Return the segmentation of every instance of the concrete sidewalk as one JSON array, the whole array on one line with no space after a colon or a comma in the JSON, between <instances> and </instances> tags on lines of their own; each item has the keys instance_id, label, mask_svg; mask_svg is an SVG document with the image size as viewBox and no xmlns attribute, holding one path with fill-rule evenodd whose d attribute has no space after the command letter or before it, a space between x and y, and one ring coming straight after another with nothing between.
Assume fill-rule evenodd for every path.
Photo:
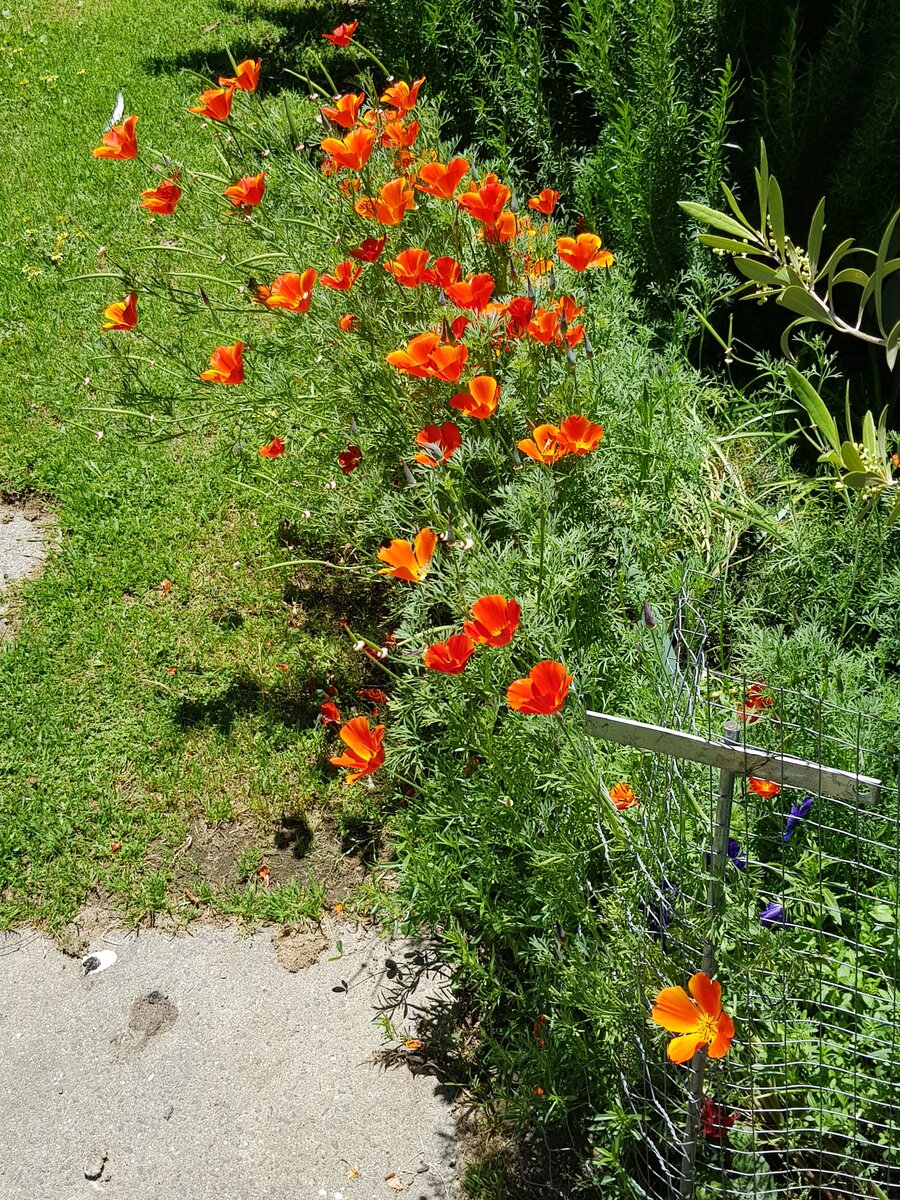
<instances>
[{"instance_id":1,"label":"concrete sidewalk","mask_svg":"<svg viewBox=\"0 0 900 1200\"><path fill-rule=\"evenodd\" d=\"M416 947L341 925L330 931L329 945L313 964L292 972L280 965L269 931L245 937L234 931L199 927L192 935L117 934L91 945L91 950L113 949L119 958L108 970L86 976L78 960L65 956L46 938L30 933L0 935L0 1200L72 1200L99 1195L124 1200L383 1200L399 1193L412 1200L443 1200L458 1193L455 1130L448 1097L432 1076L412 1073L401 1049L392 1067L381 1062L386 1042L375 1020L388 976L414 971ZM415 1008L393 1017L401 1038L417 1035ZM411 1004L424 1004L439 991L432 979L412 995Z\"/></svg>"}]
</instances>

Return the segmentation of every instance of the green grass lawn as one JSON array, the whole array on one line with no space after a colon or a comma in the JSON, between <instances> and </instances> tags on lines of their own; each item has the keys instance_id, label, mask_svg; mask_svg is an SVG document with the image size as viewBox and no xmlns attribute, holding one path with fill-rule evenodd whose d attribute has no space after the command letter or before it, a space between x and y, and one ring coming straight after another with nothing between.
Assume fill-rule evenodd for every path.
<instances>
[{"instance_id":1,"label":"green grass lawn","mask_svg":"<svg viewBox=\"0 0 900 1200\"><path fill-rule=\"evenodd\" d=\"M134 918L163 909L188 918L209 909L286 920L345 897L362 874L358 862L341 854L341 835L353 834L361 814L342 808L317 715L317 688L332 670L350 687L364 678L336 623L342 600L313 579L285 596L285 574L265 570L281 558L274 507L238 484L239 462L224 437L168 442L138 440L100 411L112 399L93 390L99 329L98 285L65 281L105 265L104 247L165 236L136 205L146 173L91 158L121 88L148 144L200 159L211 152L199 121L185 113L202 83L191 71L226 65L226 45L238 54L257 46L269 63L284 65L290 40L308 22L326 20L317 8L298 3L266 6L266 19L230 0L143 1L127 5L107 0L17 2L0 17L4 157L9 167L0 178L3 254L0 305L0 495L44 495L59 518L59 543L42 578L22 589L19 638L0 652L0 925L36 920L57 929L88 902ZM257 878L262 864L270 867L268 889Z\"/></svg>"}]
</instances>

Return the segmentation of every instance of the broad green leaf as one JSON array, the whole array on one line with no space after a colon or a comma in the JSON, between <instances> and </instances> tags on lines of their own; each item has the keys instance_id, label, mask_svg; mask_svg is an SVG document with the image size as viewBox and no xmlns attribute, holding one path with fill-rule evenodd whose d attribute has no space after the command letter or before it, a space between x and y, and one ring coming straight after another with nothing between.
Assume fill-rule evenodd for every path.
<instances>
[{"instance_id":1,"label":"broad green leaf","mask_svg":"<svg viewBox=\"0 0 900 1200\"><path fill-rule=\"evenodd\" d=\"M771 176L769 187L769 216L771 223L772 233L779 251L783 255L785 251L785 231L783 201L780 186L775 178Z\"/></svg>"},{"instance_id":2,"label":"broad green leaf","mask_svg":"<svg viewBox=\"0 0 900 1200\"><path fill-rule=\"evenodd\" d=\"M835 287L844 283L851 283L857 285L865 290L870 281L870 277L863 271L857 268L846 268L836 274L831 282L831 287Z\"/></svg>"},{"instance_id":3,"label":"broad green leaf","mask_svg":"<svg viewBox=\"0 0 900 1200\"><path fill-rule=\"evenodd\" d=\"M877 438L874 419L871 410L867 410L863 419L862 434L862 442L867 452L874 458L877 454Z\"/></svg>"},{"instance_id":4,"label":"broad green leaf","mask_svg":"<svg viewBox=\"0 0 900 1200\"><path fill-rule=\"evenodd\" d=\"M705 205L693 202L679 201L679 207L689 215L701 223L709 225L739 238L743 238L751 235L753 231L742 225L736 220Z\"/></svg>"},{"instance_id":5,"label":"broad green leaf","mask_svg":"<svg viewBox=\"0 0 900 1200\"><path fill-rule=\"evenodd\" d=\"M808 292L803 287L791 286L784 289L776 301L780 305L803 316L811 317L829 325L834 323L827 309L818 298Z\"/></svg>"},{"instance_id":6,"label":"broad green leaf","mask_svg":"<svg viewBox=\"0 0 900 1200\"><path fill-rule=\"evenodd\" d=\"M697 240L706 245L735 254L753 254L762 255L768 253L763 247L756 246L750 243L729 239L713 234L699 234Z\"/></svg>"},{"instance_id":7,"label":"broad green leaf","mask_svg":"<svg viewBox=\"0 0 900 1200\"><path fill-rule=\"evenodd\" d=\"M825 223L824 215L825 211L825 198L823 197L820 201L815 211L811 222L808 240L807 253L810 261L813 278L816 274L819 254L820 254Z\"/></svg>"},{"instance_id":8,"label":"broad green leaf","mask_svg":"<svg viewBox=\"0 0 900 1200\"><path fill-rule=\"evenodd\" d=\"M806 317L800 317L791 322L784 330L780 339L780 344L782 352L786 359L793 364L795 357L790 348L790 334L797 328L804 325L812 323L818 323L818 318Z\"/></svg>"},{"instance_id":9,"label":"broad green leaf","mask_svg":"<svg viewBox=\"0 0 900 1200\"><path fill-rule=\"evenodd\" d=\"M723 183L721 185L722 189L730 208L737 218L739 222L750 227L750 223L742 211L731 189Z\"/></svg>"},{"instance_id":10,"label":"broad green leaf","mask_svg":"<svg viewBox=\"0 0 900 1200\"><path fill-rule=\"evenodd\" d=\"M833 274L836 269L839 262L845 257L852 247L854 242L854 238L848 238L841 242L832 253L816 277L816 281L827 275Z\"/></svg>"},{"instance_id":11,"label":"broad green leaf","mask_svg":"<svg viewBox=\"0 0 900 1200\"><path fill-rule=\"evenodd\" d=\"M794 367L789 365L786 370L787 379L789 384L815 426L820 430L833 450L841 454L841 443L836 424L820 395L807 378Z\"/></svg>"},{"instance_id":12,"label":"broad green leaf","mask_svg":"<svg viewBox=\"0 0 900 1200\"><path fill-rule=\"evenodd\" d=\"M879 476L863 470L861 471L852 471L842 476L842 482L848 487L854 490L862 490L883 482Z\"/></svg>"},{"instance_id":13,"label":"broad green leaf","mask_svg":"<svg viewBox=\"0 0 900 1200\"><path fill-rule=\"evenodd\" d=\"M759 227L760 231L765 232L768 209L769 174L766 147L764 142L761 138L760 145L760 167L755 172L760 212L759 218L760 222Z\"/></svg>"},{"instance_id":14,"label":"broad green leaf","mask_svg":"<svg viewBox=\"0 0 900 1200\"><path fill-rule=\"evenodd\" d=\"M741 256L736 256L733 261L736 268L748 279L770 286L779 286L779 271L754 259Z\"/></svg>"},{"instance_id":15,"label":"broad green leaf","mask_svg":"<svg viewBox=\"0 0 900 1200\"><path fill-rule=\"evenodd\" d=\"M864 475L868 475L856 445L850 441L844 441L841 446L841 452L843 461L848 470L852 473L857 473Z\"/></svg>"},{"instance_id":16,"label":"broad green leaf","mask_svg":"<svg viewBox=\"0 0 900 1200\"><path fill-rule=\"evenodd\" d=\"M884 271L894 230L900 217L900 209L898 209L888 223L879 246L874 273L877 279L875 294L876 317L879 328L884 335L887 331L883 328L883 299L882 295Z\"/></svg>"}]
</instances>

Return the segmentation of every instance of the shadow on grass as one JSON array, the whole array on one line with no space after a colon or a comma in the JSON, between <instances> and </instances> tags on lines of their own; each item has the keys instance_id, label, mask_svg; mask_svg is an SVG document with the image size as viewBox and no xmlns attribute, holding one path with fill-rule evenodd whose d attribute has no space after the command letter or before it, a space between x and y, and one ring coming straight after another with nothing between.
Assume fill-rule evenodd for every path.
<instances>
[{"instance_id":1,"label":"shadow on grass","mask_svg":"<svg viewBox=\"0 0 900 1200\"><path fill-rule=\"evenodd\" d=\"M296 694L284 688L265 688L255 679L245 674L234 679L218 693L201 699L183 698L178 700L172 714L175 724L184 730L202 727L214 728L224 734L230 733L235 721L247 714L263 714L280 723L289 726L310 726L316 718L320 701L312 694Z\"/></svg>"}]
</instances>

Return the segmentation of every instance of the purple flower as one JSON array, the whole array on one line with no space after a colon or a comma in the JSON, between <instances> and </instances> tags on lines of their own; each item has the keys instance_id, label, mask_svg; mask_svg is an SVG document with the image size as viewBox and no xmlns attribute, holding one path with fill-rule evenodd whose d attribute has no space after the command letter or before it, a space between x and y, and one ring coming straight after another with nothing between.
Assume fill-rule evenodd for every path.
<instances>
[{"instance_id":1,"label":"purple flower","mask_svg":"<svg viewBox=\"0 0 900 1200\"><path fill-rule=\"evenodd\" d=\"M747 864L746 860L741 855L741 849L737 840L729 837L727 845L727 856L735 867L739 870L744 871ZM707 867L710 867L712 861L711 854L707 852L706 857Z\"/></svg>"},{"instance_id":2,"label":"purple flower","mask_svg":"<svg viewBox=\"0 0 900 1200\"><path fill-rule=\"evenodd\" d=\"M761 913L759 918L761 924L768 927L781 926L785 925L785 914L783 906L776 902L772 901L767 904Z\"/></svg>"},{"instance_id":3,"label":"purple flower","mask_svg":"<svg viewBox=\"0 0 900 1200\"><path fill-rule=\"evenodd\" d=\"M782 835L782 839L785 843L790 840L799 822L809 814L815 798L811 795L807 795L799 805L792 805L791 811L787 819L785 829Z\"/></svg>"}]
</instances>

